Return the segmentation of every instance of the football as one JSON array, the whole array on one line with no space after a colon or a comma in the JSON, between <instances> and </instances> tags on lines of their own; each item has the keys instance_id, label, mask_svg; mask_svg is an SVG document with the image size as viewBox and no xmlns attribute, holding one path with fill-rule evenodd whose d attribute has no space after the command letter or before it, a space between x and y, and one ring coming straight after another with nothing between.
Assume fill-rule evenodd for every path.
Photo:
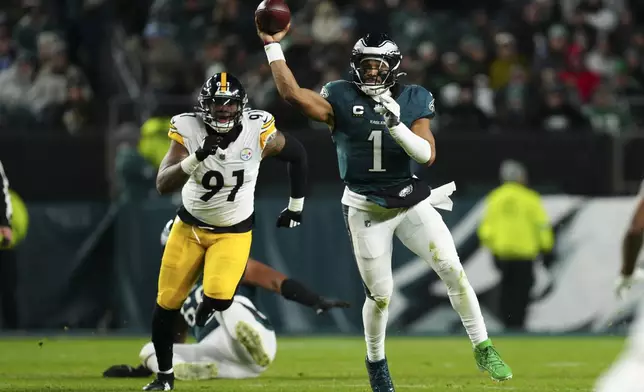
<instances>
[{"instance_id":1,"label":"football","mask_svg":"<svg viewBox=\"0 0 644 392\"><path fill-rule=\"evenodd\" d=\"M271 35L283 30L287 27L291 19L291 14L290 10L284 1L285 0L265 0L260 3L255 12L255 15L257 19L259 29L263 32Z\"/></svg>"}]
</instances>

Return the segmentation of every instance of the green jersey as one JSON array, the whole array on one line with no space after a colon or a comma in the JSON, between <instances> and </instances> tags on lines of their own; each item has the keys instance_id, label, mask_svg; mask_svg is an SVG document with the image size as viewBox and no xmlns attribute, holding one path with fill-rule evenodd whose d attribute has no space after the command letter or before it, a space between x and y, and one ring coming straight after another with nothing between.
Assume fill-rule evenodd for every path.
<instances>
[{"instance_id":1,"label":"green jersey","mask_svg":"<svg viewBox=\"0 0 644 392\"><path fill-rule=\"evenodd\" d=\"M195 318L198 306L202 302L203 294L203 286L201 282L197 282L193 287L189 295L184 302L180 311L190 329L193 336L198 342L202 340L220 325L216 317L210 318L204 327L198 327L195 323ZM242 284L238 288L236 294L244 296L254 302L257 292L255 287ZM266 317L255 310L247 307L248 310L252 312L256 319L268 329L272 329L271 323Z\"/></svg>"},{"instance_id":2,"label":"green jersey","mask_svg":"<svg viewBox=\"0 0 644 392\"><path fill-rule=\"evenodd\" d=\"M365 94L352 82L342 80L327 83L320 93L332 106L334 114L333 140L336 146L340 175L342 179L351 191L364 195L376 193L409 183L413 177L411 169L411 159L401 146L392 138L382 116L376 112L377 101ZM391 91L401 110L400 119L408 128L417 119L434 117L434 99L431 93L421 86L395 84Z\"/></svg>"}]
</instances>

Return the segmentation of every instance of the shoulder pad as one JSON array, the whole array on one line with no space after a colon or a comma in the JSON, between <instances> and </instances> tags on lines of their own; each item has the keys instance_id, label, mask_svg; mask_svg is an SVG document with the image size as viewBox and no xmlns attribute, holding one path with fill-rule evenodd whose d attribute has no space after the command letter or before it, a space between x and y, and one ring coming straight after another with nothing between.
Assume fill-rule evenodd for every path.
<instances>
[{"instance_id":1,"label":"shoulder pad","mask_svg":"<svg viewBox=\"0 0 644 392\"><path fill-rule=\"evenodd\" d=\"M419 85L410 85L408 86L411 90L411 99L414 104L414 106L418 105L419 111L418 118L433 118L435 115L435 100L432 94L428 90L423 87Z\"/></svg>"},{"instance_id":2,"label":"shoulder pad","mask_svg":"<svg viewBox=\"0 0 644 392\"><path fill-rule=\"evenodd\" d=\"M195 113L182 113L171 118L169 126L168 137L173 140L185 146L185 143L183 139L190 136L194 129L200 127L199 123L200 119Z\"/></svg>"},{"instance_id":3,"label":"shoulder pad","mask_svg":"<svg viewBox=\"0 0 644 392\"><path fill-rule=\"evenodd\" d=\"M325 84L321 89L320 94L323 98L328 99L330 96L339 91L345 89L350 86L351 82L344 80L338 80L336 81L332 81Z\"/></svg>"}]
</instances>

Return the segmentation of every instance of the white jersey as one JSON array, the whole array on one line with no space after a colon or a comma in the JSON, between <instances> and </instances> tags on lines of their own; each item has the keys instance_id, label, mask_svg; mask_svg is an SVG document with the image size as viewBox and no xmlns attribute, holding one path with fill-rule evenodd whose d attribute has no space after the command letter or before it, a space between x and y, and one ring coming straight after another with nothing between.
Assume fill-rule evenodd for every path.
<instances>
[{"instance_id":1,"label":"white jersey","mask_svg":"<svg viewBox=\"0 0 644 392\"><path fill-rule=\"evenodd\" d=\"M207 157L190 177L182 189L182 202L184 207L192 216L205 223L218 227L229 227L248 219L254 211L254 193L264 147L276 133L275 119L270 113L260 110L245 110L242 114L242 132L225 150L218 148L216 154ZM194 113L183 113L172 118L169 133L169 137L185 146L190 153L195 152L203 143L204 138L208 135L206 126L199 115Z\"/></svg>"}]
</instances>

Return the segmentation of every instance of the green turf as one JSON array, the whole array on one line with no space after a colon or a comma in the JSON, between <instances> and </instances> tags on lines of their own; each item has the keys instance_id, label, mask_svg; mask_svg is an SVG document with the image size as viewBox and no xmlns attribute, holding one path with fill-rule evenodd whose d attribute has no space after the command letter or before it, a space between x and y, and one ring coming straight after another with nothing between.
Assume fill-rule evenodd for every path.
<instances>
[{"instance_id":1,"label":"green turf","mask_svg":"<svg viewBox=\"0 0 644 392\"><path fill-rule=\"evenodd\" d=\"M539 338L500 338L493 340L501 353L514 370L514 379L501 384L492 382L487 376L477 370L466 338L391 338L386 342L391 371L398 391L531 391L548 392L571 391L590 391L598 374L609 365L622 347L623 338L588 337L584 338ZM138 352L144 341L136 339L50 339L39 345L37 339L0 339L0 391L115 391L138 390L146 383L147 379L102 379L102 371L110 365L124 363L136 364ZM215 380L203 382L177 382L175 389L179 391L247 391L268 392L287 391L310 392L335 391L340 392L369 391L364 362L364 344L361 338L320 338L283 338L279 340L277 358L268 371L259 378L250 380Z\"/></svg>"}]
</instances>

